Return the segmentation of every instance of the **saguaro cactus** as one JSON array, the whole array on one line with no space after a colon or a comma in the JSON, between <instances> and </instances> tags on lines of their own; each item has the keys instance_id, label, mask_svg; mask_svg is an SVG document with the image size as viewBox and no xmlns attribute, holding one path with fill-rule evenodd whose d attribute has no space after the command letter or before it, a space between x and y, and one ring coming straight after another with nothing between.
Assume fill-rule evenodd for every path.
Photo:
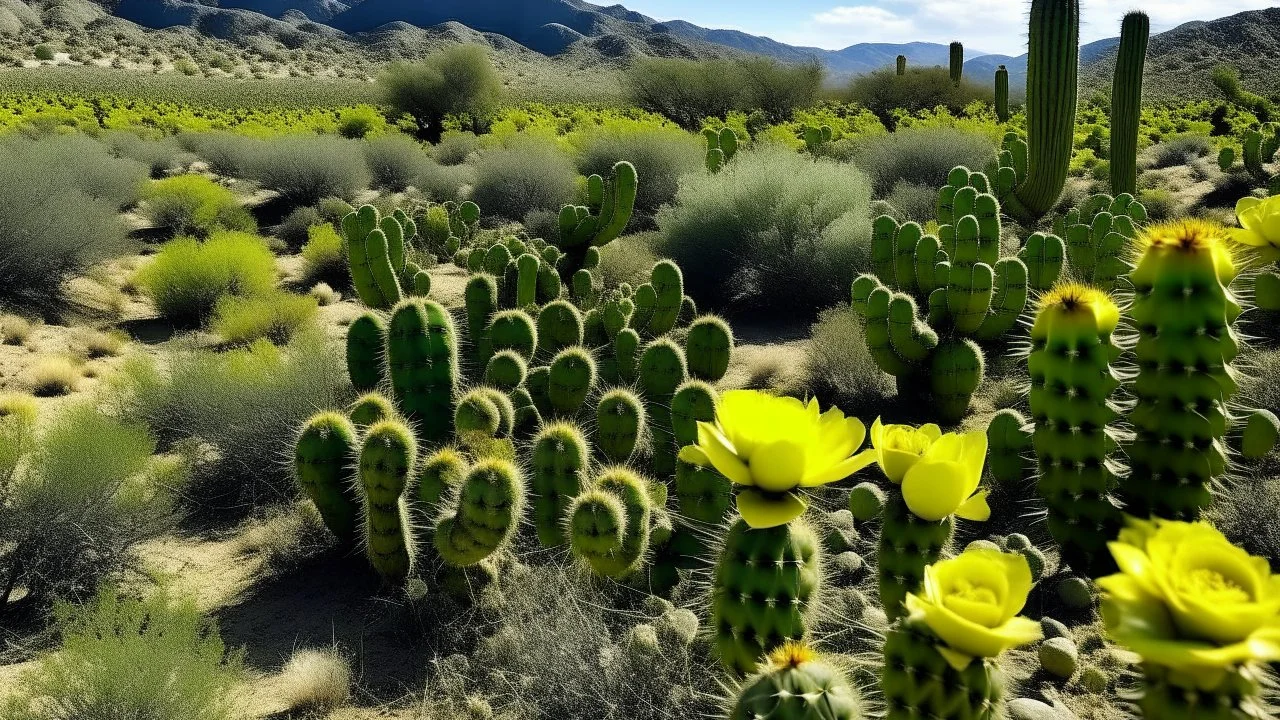
<instances>
[{"instance_id":1,"label":"saguaro cactus","mask_svg":"<svg viewBox=\"0 0 1280 720\"><path fill-rule=\"evenodd\" d=\"M956 84L960 83L963 76L964 54L964 48L962 43L957 41L950 43L949 50L949 73L951 81Z\"/></svg>"},{"instance_id":2,"label":"saguaro cactus","mask_svg":"<svg viewBox=\"0 0 1280 720\"><path fill-rule=\"evenodd\" d=\"M994 97L996 114L1000 122L1007 122L1010 116L1009 107L1009 74L1006 66L1000 65L997 69L995 75L995 93Z\"/></svg>"},{"instance_id":3,"label":"saguaro cactus","mask_svg":"<svg viewBox=\"0 0 1280 720\"><path fill-rule=\"evenodd\" d=\"M1110 175L1113 195L1136 193L1136 160L1144 66L1150 31L1150 20L1144 12L1134 11L1124 16L1112 87Z\"/></svg>"},{"instance_id":4,"label":"saguaro cactus","mask_svg":"<svg viewBox=\"0 0 1280 720\"><path fill-rule=\"evenodd\" d=\"M898 55L896 59L896 74L903 77L906 73L907 65L907 57L904 55Z\"/></svg>"}]
</instances>

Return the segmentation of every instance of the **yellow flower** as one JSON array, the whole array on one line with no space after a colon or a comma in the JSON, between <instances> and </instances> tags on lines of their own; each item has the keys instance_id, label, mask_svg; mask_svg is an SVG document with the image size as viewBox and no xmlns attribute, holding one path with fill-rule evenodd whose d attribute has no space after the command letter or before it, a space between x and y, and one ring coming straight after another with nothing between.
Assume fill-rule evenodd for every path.
<instances>
[{"instance_id":1,"label":"yellow flower","mask_svg":"<svg viewBox=\"0 0 1280 720\"><path fill-rule=\"evenodd\" d=\"M1236 212L1241 229L1234 229L1230 231L1232 239L1241 244L1259 248L1266 263L1280 258L1280 194L1264 200L1254 197L1243 198L1237 203Z\"/></svg>"},{"instance_id":2,"label":"yellow flower","mask_svg":"<svg viewBox=\"0 0 1280 720\"><path fill-rule=\"evenodd\" d=\"M1037 641L1043 636L1038 622L1020 616L1032 586L1031 573L1025 556L988 549L970 549L955 558L938 562L926 568L922 595L907 594L906 607L912 618L922 620L943 644L938 647L939 652L956 670L963 670L975 657L994 658L1008 649Z\"/></svg>"},{"instance_id":3,"label":"yellow flower","mask_svg":"<svg viewBox=\"0 0 1280 720\"><path fill-rule=\"evenodd\" d=\"M794 398L773 396L759 391L737 390L722 394L714 423L699 422L697 451L687 448L680 454L685 461L700 464L701 456L732 482L745 486L737 495L737 508L744 521L756 529L783 525L801 515L808 506L800 490L842 480L874 461L868 454L855 455L866 435L865 425L856 418L848 418L835 406L822 414L816 399L805 403Z\"/></svg>"},{"instance_id":4,"label":"yellow flower","mask_svg":"<svg viewBox=\"0 0 1280 720\"><path fill-rule=\"evenodd\" d=\"M1231 544L1219 531L1205 522L1147 521L1131 519L1116 541L1108 544L1121 572L1097 580L1104 593L1103 616L1112 637L1151 663L1192 674L1212 685L1223 669L1248 662L1280 660L1280 576L1272 575L1267 561Z\"/></svg>"},{"instance_id":5,"label":"yellow flower","mask_svg":"<svg viewBox=\"0 0 1280 720\"><path fill-rule=\"evenodd\" d=\"M963 434L952 433L942 434L939 426L930 424L915 428L904 425L882 425L878 417L870 430L873 449L863 454L874 456L884 473L892 482L901 484L904 500L913 514L924 520L940 521L953 514L968 520L986 521L990 515L985 491L978 491L987 450L987 436L982 430Z\"/></svg>"}]
</instances>

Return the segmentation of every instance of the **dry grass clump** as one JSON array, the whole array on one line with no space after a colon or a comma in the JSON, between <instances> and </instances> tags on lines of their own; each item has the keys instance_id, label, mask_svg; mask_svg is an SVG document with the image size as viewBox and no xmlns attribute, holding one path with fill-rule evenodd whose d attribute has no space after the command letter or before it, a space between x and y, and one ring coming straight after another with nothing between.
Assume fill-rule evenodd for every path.
<instances>
[{"instance_id":1,"label":"dry grass clump","mask_svg":"<svg viewBox=\"0 0 1280 720\"><path fill-rule=\"evenodd\" d=\"M81 367L68 358L60 356L50 356L37 361L28 371L28 382L31 393L39 397L54 397L70 394L77 389L83 376Z\"/></svg>"},{"instance_id":2,"label":"dry grass clump","mask_svg":"<svg viewBox=\"0 0 1280 720\"><path fill-rule=\"evenodd\" d=\"M128 340L128 336L119 331L105 331L93 329L83 329L77 333L77 347L82 350L86 358L93 359L119 356Z\"/></svg>"},{"instance_id":3,"label":"dry grass clump","mask_svg":"<svg viewBox=\"0 0 1280 720\"><path fill-rule=\"evenodd\" d=\"M32 330L32 326L30 322L19 316L10 314L0 315L0 342L9 345L25 345L30 337Z\"/></svg>"},{"instance_id":4,"label":"dry grass clump","mask_svg":"<svg viewBox=\"0 0 1280 720\"><path fill-rule=\"evenodd\" d=\"M331 547L332 539L313 503L306 501L300 501L269 512L264 519L250 521L244 531L237 539L237 548L242 554L259 556L268 568L281 569L292 566L305 557Z\"/></svg>"},{"instance_id":5,"label":"dry grass clump","mask_svg":"<svg viewBox=\"0 0 1280 720\"><path fill-rule=\"evenodd\" d=\"M335 304L341 301L342 297L340 293L333 289L328 283L321 282L310 288L309 295L315 299L320 306L327 306Z\"/></svg>"},{"instance_id":6,"label":"dry grass clump","mask_svg":"<svg viewBox=\"0 0 1280 720\"><path fill-rule=\"evenodd\" d=\"M306 649L296 650L281 672L279 678L282 699L291 710L329 711L344 705L351 697L351 671L348 661L334 648L324 649Z\"/></svg>"},{"instance_id":7,"label":"dry grass clump","mask_svg":"<svg viewBox=\"0 0 1280 720\"><path fill-rule=\"evenodd\" d=\"M811 341L807 349L803 370L807 390L824 401L839 405L847 412L856 413L870 412L895 394L894 381L876 366L867 347L863 322L847 307L837 306L824 311L811 329Z\"/></svg>"}]
</instances>

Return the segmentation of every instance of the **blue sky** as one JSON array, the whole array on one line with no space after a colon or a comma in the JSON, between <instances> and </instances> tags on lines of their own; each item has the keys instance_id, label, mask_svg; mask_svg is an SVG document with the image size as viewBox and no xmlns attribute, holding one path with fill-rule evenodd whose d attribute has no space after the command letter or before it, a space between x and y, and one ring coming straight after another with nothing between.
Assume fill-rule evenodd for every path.
<instances>
[{"instance_id":1,"label":"blue sky","mask_svg":"<svg viewBox=\"0 0 1280 720\"><path fill-rule=\"evenodd\" d=\"M1026 12L1029 3L1020 0L623 0L624 6L661 20L682 19L705 27L737 29L792 44L837 49L861 42L963 41L969 50L1015 55L1025 52ZM1206 20L1278 4L1273 0L1082 0L1082 42L1087 42L1117 35L1121 16L1135 7L1148 11L1155 33L1191 20ZM605 0L593 0L598 4L610 4Z\"/></svg>"}]
</instances>

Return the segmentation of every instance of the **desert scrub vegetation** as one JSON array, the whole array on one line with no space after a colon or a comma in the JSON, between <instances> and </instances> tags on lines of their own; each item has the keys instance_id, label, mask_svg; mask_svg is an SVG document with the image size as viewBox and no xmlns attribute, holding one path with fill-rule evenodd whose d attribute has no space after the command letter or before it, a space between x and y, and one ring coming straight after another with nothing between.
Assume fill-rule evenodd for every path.
<instances>
[{"instance_id":1,"label":"desert scrub vegetation","mask_svg":"<svg viewBox=\"0 0 1280 720\"><path fill-rule=\"evenodd\" d=\"M995 143L983 134L945 127L924 127L920 128L902 128L895 132L880 134L858 139L852 157L853 162L871 177L875 197L884 197L900 182L930 188L936 195L936 188L944 184L949 170L958 166L982 168L994 159L996 154ZM925 220L928 216L912 219Z\"/></svg>"},{"instance_id":2,"label":"desert scrub vegetation","mask_svg":"<svg viewBox=\"0 0 1280 720\"><path fill-rule=\"evenodd\" d=\"M32 394L38 397L53 397L67 395L77 390L83 376L81 366L70 358L59 355L51 355L39 359L28 368L26 374L26 381Z\"/></svg>"},{"instance_id":3,"label":"desert scrub vegetation","mask_svg":"<svg viewBox=\"0 0 1280 720\"><path fill-rule=\"evenodd\" d=\"M309 227L307 234L307 241L300 252L303 262L303 278L306 283L324 282L333 287L345 288L350 285L345 241L329 222Z\"/></svg>"},{"instance_id":4,"label":"desert scrub vegetation","mask_svg":"<svg viewBox=\"0 0 1280 720\"><path fill-rule=\"evenodd\" d=\"M876 366L868 349L863 321L847 307L837 306L823 311L811 329L803 370L803 380L806 391L814 396L826 398L848 412L859 415L874 412L897 393L893 380Z\"/></svg>"},{"instance_id":5,"label":"desert scrub vegetation","mask_svg":"<svg viewBox=\"0 0 1280 720\"><path fill-rule=\"evenodd\" d=\"M125 420L87 401L72 405L36 428L34 406L13 395L0 405L10 412L0 412L0 437L24 450L0 457L0 492L6 499L0 511L0 609L22 588L28 601L42 604L54 598L83 599L92 595L99 581L133 567L135 544L166 529L172 518L171 492L181 492L181 480L151 459L157 445L145 425L135 420Z\"/></svg>"},{"instance_id":6,"label":"desert scrub vegetation","mask_svg":"<svg viewBox=\"0 0 1280 720\"><path fill-rule=\"evenodd\" d=\"M308 295L300 295L281 290L274 290L248 297L232 295L224 296L217 302L210 328L227 343L235 345L247 344L255 340L264 339L276 344L287 344L295 334L315 318L318 307L318 300Z\"/></svg>"},{"instance_id":7,"label":"desert scrub vegetation","mask_svg":"<svg viewBox=\"0 0 1280 720\"><path fill-rule=\"evenodd\" d=\"M226 352L197 349L178 349L163 368L148 357L130 358L113 382L113 406L121 416L137 418L152 429L162 450L193 450L192 478L180 499L182 506L198 513L241 512L292 498L296 491L288 463L293 441L292 435L279 429L298 426L319 407L345 406L350 400L350 386L340 356L317 328L298 333L287 346L279 347L264 339Z\"/></svg>"},{"instance_id":8,"label":"desert scrub vegetation","mask_svg":"<svg viewBox=\"0 0 1280 720\"><path fill-rule=\"evenodd\" d=\"M518 221L534 210L557 210L564 204L574 199L577 192L576 173L571 159L551 142L531 137L521 137L507 146L485 151L474 164L476 173L471 199L487 212Z\"/></svg>"},{"instance_id":9,"label":"desert scrub vegetation","mask_svg":"<svg viewBox=\"0 0 1280 720\"><path fill-rule=\"evenodd\" d=\"M704 153L703 140L699 137L673 127L659 128L644 126L631 128L606 126L600 130L583 132L577 165L579 172L585 175L597 174L606 175L620 158L632 162L643 181L639 186L635 203L636 210L651 216L661 205L674 199L681 176L702 170Z\"/></svg>"},{"instance_id":10,"label":"desert scrub vegetation","mask_svg":"<svg viewBox=\"0 0 1280 720\"><path fill-rule=\"evenodd\" d=\"M84 605L61 603L55 610L62 637L62 648L45 656L19 678L15 693L0 706L11 720L122 720L126 718L183 718L191 720L233 720L237 715L233 691L244 678L242 654L227 649L214 622L202 616L191 599L177 599L162 591L141 600L119 597L115 589L105 588Z\"/></svg>"},{"instance_id":11,"label":"desert scrub vegetation","mask_svg":"<svg viewBox=\"0 0 1280 720\"><path fill-rule=\"evenodd\" d=\"M286 201L295 206L313 205L321 199L327 197L353 198L356 193L368 187L371 177L366 167L359 142L330 136L316 135L312 136L290 135L268 140L261 140L254 143L245 176L258 182L264 188L276 191Z\"/></svg>"},{"instance_id":12,"label":"desert scrub vegetation","mask_svg":"<svg viewBox=\"0 0 1280 720\"><path fill-rule=\"evenodd\" d=\"M345 704L351 697L352 674L349 663L336 648L322 649L301 649L294 652L282 670L278 679L287 706L292 710L319 712L331 711Z\"/></svg>"},{"instance_id":13,"label":"desert scrub vegetation","mask_svg":"<svg viewBox=\"0 0 1280 720\"><path fill-rule=\"evenodd\" d=\"M129 130L113 130L103 134L101 139L107 144L113 155L134 160L141 163L148 168L151 177L158 179L180 168L195 158L183 150L173 137L160 134Z\"/></svg>"},{"instance_id":14,"label":"desert scrub vegetation","mask_svg":"<svg viewBox=\"0 0 1280 720\"><path fill-rule=\"evenodd\" d=\"M394 116L408 115L415 124L419 138L433 144L441 141L446 115L484 116L495 108L502 90L501 81L494 69L486 48L477 45L463 44L434 53L419 63L394 63L385 68L378 79L378 89L385 105L389 107Z\"/></svg>"},{"instance_id":15,"label":"desert scrub vegetation","mask_svg":"<svg viewBox=\"0 0 1280 720\"><path fill-rule=\"evenodd\" d=\"M759 112L767 122L777 123L789 120L796 109L812 105L817 100L825 74L817 64L785 64L769 58L755 58L744 60L696 60L648 57L637 59L625 73L624 82L629 100L641 109L664 116L687 130L699 130L705 118L724 117L732 111Z\"/></svg>"},{"instance_id":16,"label":"desert scrub vegetation","mask_svg":"<svg viewBox=\"0 0 1280 720\"><path fill-rule=\"evenodd\" d=\"M678 191L675 204L658 212L658 224L664 239L657 249L680 264L687 284L700 304L723 310L757 310L782 314L796 312L809 314L846 296L852 276L870 264L870 218L871 183L863 172L854 167L825 160L812 161L783 148L767 147L741 153L718 174L689 175Z\"/></svg>"},{"instance_id":17,"label":"desert scrub vegetation","mask_svg":"<svg viewBox=\"0 0 1280 720\"><path fill-rule=\"evenodd\" d=\"M385 135L366 141L363 149L371 179L371 186L376 189L400 192L404 190L426 171L426 167L431 161L421 145L405 135L396 133Z\"/></svg>"},{"instance_id":18,"label":"desert scrub vegetation","mask_svg":"<svg viewBox=\"0 0 1280 720\"><path fill-rule=\"evenodd\" d=\"M205 242L189 237L178 238L163 245L151 263L143 267L138 273L137 284L152 301L162 316L178 324L193 326L203 323L212 313L219 300L228 295L246 296L265 293L274 287L276 281L275 258L262 238L249 233L222 231L213 233Z\"/></svg>"},{"instance_id":19,"label":"desert scrub vegetation","mask_svg":"<svg viewBox=\"0 0 1280 720\"><path fill-rule=\"evenodd\" d=\"M975 101L990 102L994 91L964 79L959 83L953 82L946 68L927 67L923 68L908 68L905 75L900 76L892 69L880 70L857 77L850 83L846 95L847 99L871 111L891 130L896 127L896 110L910 113L944 107L953 113L958 113Z\"/></svg>"},{"instance_id":20,"label":"desert scrub vegetation","mask_svg":"<svg viewBox=\"0 0 1280 720\"><path fill-rule=\"evenodd\" d=\"M470 155L480 147L480 139L475 133L463 130L451 130L443 133L441 138L430 150L432 157L442 165L459 165L467 161Z\"/></svg>"},{"instance_id":21,"label":"desert scrub vegetation","mask_svg":"<svg viewBox=\"0 0 1280 720\"><path fill-rule=\"evenodd\" d=\"M146 215L156 227L164 228L173 236L183 235L206 238L212 231L225 230L253 233L257 230L256 221L231 190L204 176L191 173L152 181L143 192Z\"/></svg>"}]
</instances>

